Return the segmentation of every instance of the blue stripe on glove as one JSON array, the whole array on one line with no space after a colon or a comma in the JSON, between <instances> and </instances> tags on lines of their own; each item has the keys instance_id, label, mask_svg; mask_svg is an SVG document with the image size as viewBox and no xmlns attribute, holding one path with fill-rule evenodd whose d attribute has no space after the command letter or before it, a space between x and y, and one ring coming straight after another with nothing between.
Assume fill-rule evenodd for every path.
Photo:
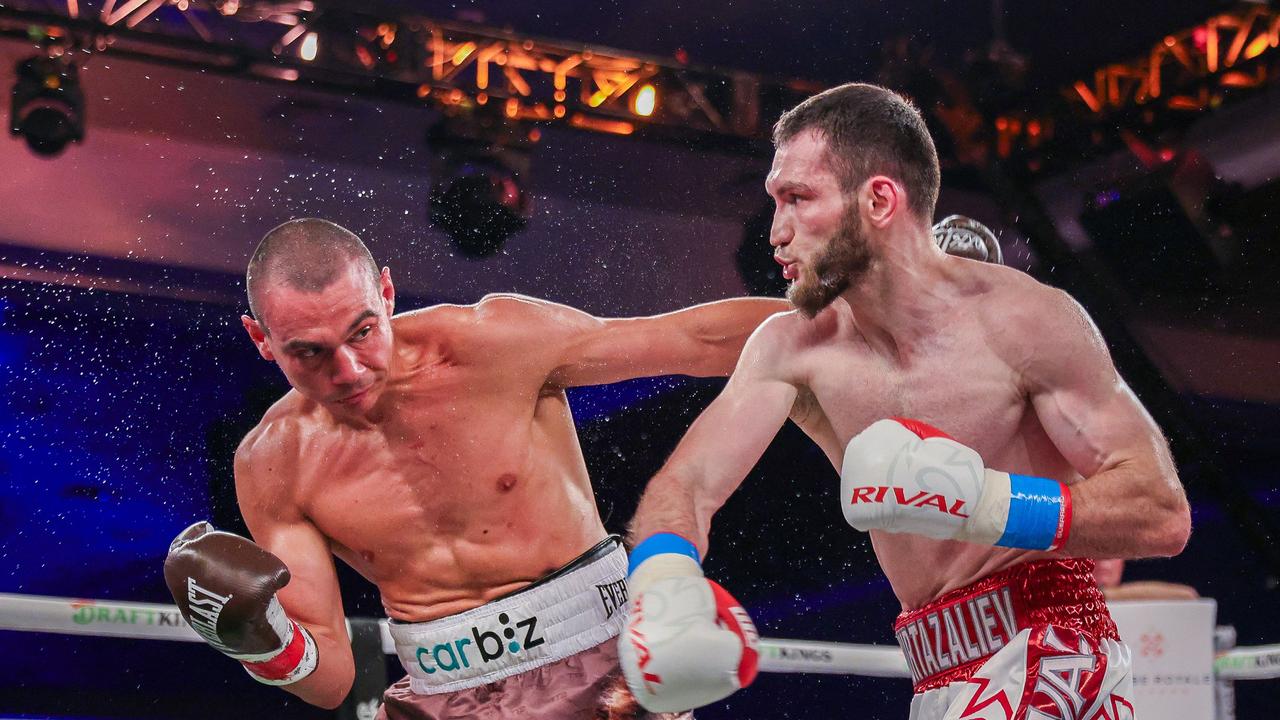
<instances>
[{"instance_id":1,"label":"blue stripe on glove","mask_svg":"<svg viewBox=\"0 0 1280 720\"><path fill-rule=\"evenodd\" d=\"M995 544L999 546L1024 549L1045 550L1050 549L1056 541L1064 509L1063 485L1057 481L1038 477L1009 474L1011 495L1008 516L1004 534Z\"/></svg>"},{"instance_id":2,"label":"blue stripe on glove","mask_svg":"<svg viewBox=\"0 0 1280 720\"><path fill-rule=\"evenodd\" d=\"M654 555L669 553L681 554L690 557L696 562L700 564L700 558L697 548L690 542L677 534L664 532L655 534L647 538L634 548L629 556L628 577L632 574L639 565Z\"/></svg>"}]
</instances>

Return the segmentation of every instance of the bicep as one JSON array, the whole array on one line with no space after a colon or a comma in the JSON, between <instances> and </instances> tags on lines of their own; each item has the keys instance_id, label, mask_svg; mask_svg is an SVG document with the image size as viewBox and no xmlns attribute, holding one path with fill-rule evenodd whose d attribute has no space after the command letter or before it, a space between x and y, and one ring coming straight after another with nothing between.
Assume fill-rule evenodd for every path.
<instances>
[{"instance_id":1,"label":"bicep","mask_svg":"<svg viewBox=\"0 0 1280 720\"><path fill-rule=\"evenodd\" d=\"M1080 385L1062 385L1033 394L1032 399L1038 418L1054 445L1075 470L1086 478L1130 462L1169 463L1167 447L1158 427L1123 381L1116 376L1109 380L1098 380L1096 387Z\"/></svg>"},{"instance_id":2,"label":"bicep","mask_svg":"<svg viewBox=\"0 0 1280 720\"><path fill-rule=\"evenodd\" d=\"M1129 463L1149 463L1164 471L1172 466L1166 443L1157 425L1116 370L1100 335L1082 309L1067 297L1059 311L1063 321L1050 323L1048 335L1040 338L1025 374L1034 409L1042 426L1058 450L1077 472L1086 477Z\"/></svg>"},{"instance_id":3,"label":"bicep","mask_svg":"<svg viewBox=\"0 0 1280 720\"><path fill-rule=\"evenodd\" d=\"M633 378L674 373L679 370L678 364L664 359L676 357L688 357L694 354L693 342L677 333L665 332L657 318L644 317L636 318L598 319L582 313L583 317L566 318L571 330L564 334L563 345L550 379L551 383L564 387L606 384Z\"/></svg>"},{"instance_id":4,"label":"bicep","mask_svg":"<svg viewBox=\"0 0 1280 720\"><path fill-rule=\"evenodd\" d=\"M345 617L333 559L326 537L288 501L261 499L245 487L250 483L237 476L237 489L241 510L254 542L278 557L290 571L290 581L278 593L279 600L289 615L315 633L321 629L333 639L347 641Z\"/></svg>"},{"instance_id":5,"label":"bicep","mask_svg":"<svg viewBox=\"0 0 1280 720\"><path fill-rule=\"evenodd\" d=\"M631 318L598 318L575 308L540 299L504 295L487 297L480 302L486 311L502 319L506 341L519 349L518 355L522 362L534 365L550 385L561 387L607 384L631 378L678 372L679 368L665 358L693 356L694 350L686 337L671 331L662 321L663 316Z\"/></svg>"},{"instance_id":6,"label":"bicep","mask_svg":"<svg viewBox=\"0 0 1280 720\"><path fill-rule=\"evenodd\" d=\"M487 330L477 347L489 362L504 360L522 368L522 373L539 377L541 381L561 387L606 383L620 378L611 377L624 371L621 365L638 343L634 333L617 332L621 327L613 321L603 320L571 307L540 299L510 294L493 294L485 297L475 307Z\"/></svg>"},{"instance_id":7,"label":"bicep","mask_svg":"<svg viewBox=\"0 0 1280 720\"><path fill-rule=\"evenodd\" d=\"M701 376L726 376L733 369L748 338L769 317L786 309L786 301L759 298L736 298L705 303L658 315L645 317L599 319L572 309L557 306L567 332L561 335L565 342L551 382L564 386L603 384L631 378L673 374Z\"/></svg>"}]
</instances>

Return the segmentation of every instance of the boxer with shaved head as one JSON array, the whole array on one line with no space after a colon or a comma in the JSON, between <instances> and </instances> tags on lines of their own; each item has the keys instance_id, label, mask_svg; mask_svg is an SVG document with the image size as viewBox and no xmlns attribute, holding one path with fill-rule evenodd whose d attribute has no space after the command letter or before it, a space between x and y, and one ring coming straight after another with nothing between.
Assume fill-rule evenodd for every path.
<instances>
[{"instance_id":1,"label":"boxer with shaved head","mask_svg":"<svg viewBox=\"0 0 1280 720\"><path fill-rule=\"evenodd\" d=\"M622 718L635 703L622 691L614 643L626 600L624 551L602 526L566 397L566 388L664 374L723 376L730 372L749 333L768 315L786 308L786 301L736 298L651 317L603 320L557 303L513 295L490 295L473 305L440 305L396 316L393 280L354 234L331 222L301 218L269 231L248 263L247 284L251 314L241 319L260 356L277 364L293 387L243 440L235 456L236 494L253 542L197 522L178 536L166 562L166 579L185 617L214 647L243 663L251 676L327 708L344 700L355 672L333 560L337 556L378 586L406 677L386 691L381 718L496 717L593 718L606 711Z\"/></svg>"}]
</instances>

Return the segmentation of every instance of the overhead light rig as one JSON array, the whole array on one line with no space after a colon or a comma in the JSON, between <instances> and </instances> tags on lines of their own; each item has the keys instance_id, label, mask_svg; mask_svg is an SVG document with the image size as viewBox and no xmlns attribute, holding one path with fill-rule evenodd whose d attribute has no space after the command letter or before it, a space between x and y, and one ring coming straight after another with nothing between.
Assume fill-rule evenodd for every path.
<instances>
[{"instance_id":1,"label":"overhead light rig","mask_svg":"<svg viewBox=\"0 0 1280 720\"><path fill-rule=\"evenodd\" d=\"M436 20L411 14L354 10L318 0L67 0L65 11L51 12L49 0L9 0L0 7L0 35L26 38L34 27L73 38L81 49L206 70L446 107L497 105L511 120L566 125L590 131L710 143L757 150L777 115L822 87L812 83L771 79L749 73L702 67L610 49L536 38L480 25Z\"/></svg>"},{"instance_id":2,"label":"overhead light rig","mask_svg":"<svg viewBox=\"0 0 1280 720\"><path fill-rule=\"evenodd\" d=\"M1147 57L1107 66L1096 71L1090 82L1078 81L1072 87L1079 100L1095 113L1115 112L1150 104L1162 105L1170 109L1201 110L1209 108L1214 91L1258 87L1268 80L1267 65L1253 61L1277 48L1280 29L1280 11L1255 5L1214 17L1204 24L1166 37L1154 46Z\"/></svg>"},{"instance_id":3,"label":"overhead light rig","mask_svg":"<svg viewBox=\"0 0 1280 720\"><path fill-rule=\"evenodd\" d=\"M31 150L40 156L51 157L58 155L69 143L82 141L84 134L84 99L78 80L78 67L64 45L60 44L57 38L45 38L38 53L19 62L16 68L16 80L10 95L10 133L24 139Z\"/></svg>"},{"instance_id":4,"label":"overhead light rig","mask_svg":"<svg viewBox=\"0 0 1280 720\"><path fill-rule=\"evenodd\" d=\"M1063 89L1057 102L1043 103L1028 112L1001 112L994 120L995 151L1000 157L1022 159L1033 173L1061 160L1073 159L1116 147L1121 143L1116 128L1140 130L1149 136L1188 125L1204 113L1250 96L1277 81L1280 69L1280 10L1258 3L1243 3L1239 7L1212 17L1203 23L1162 38L1142 57L1097 68L1092 76Z\"/></svg>"}]
</instances>

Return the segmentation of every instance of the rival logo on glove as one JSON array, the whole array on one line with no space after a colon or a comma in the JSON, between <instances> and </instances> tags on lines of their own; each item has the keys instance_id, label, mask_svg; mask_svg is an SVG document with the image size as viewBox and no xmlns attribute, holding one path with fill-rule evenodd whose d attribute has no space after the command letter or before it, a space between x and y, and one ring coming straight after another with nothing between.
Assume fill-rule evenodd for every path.
<instances>
[{"instance_id":1,"label":"rival logo on glove","mask_svg":"<svg viewBox=\"0 0 1280 720\"><path fill-rule=\"evenodd\" d=\"M500 613L496 618L503 627L483 630L478 626L471 627L471 637L461 637L450 642L438 643L431 648L419 647L416 652L419 667L427 674L433 674L438 671L451 671L471 667L473 658L467 656L467 646L473 645L478 649L481 664L496 661L508 653L512 655L545 644L545 637L535 637L538 618L534 616L515 622L515 628L524 629L523 645L515 640L516 630L509 626L511 619L507 613ZM426 662L427 657L434 661L433 665Z\"/></svg>"},{"instance_id":2,"label":"rival logo on glove","mask_svg":"<svg viewBox=\"0 0 1280 720\"><path fill-rule=\"evenodd\" d=\"M647 690L652 693L658 692L654 685L663 683L661 677L651 672L646 669L652 659L644 634L636 627L643 619L642 596L637 596L632 603L631 611L628 625L628 637L636 653L638 667L641 672Z\"/></svg>"},{"instance_id":3,"label":"rival logo on glove","mask_svg":"<svg viewBox=\"0 0 1280 720\"><path fill-rule=\"evenodd\" d=\"M940 494L921 491L907 497L903 488L883 486L865 486L853 488L850 504L857 504L861 502L883 504L890 490L894 491L892 498L899 505L923 508L929 506L936 508L940 512L961 518L970 517L961 511L965 504L965 500L957 499L948 504L948 498Z\"/></svg>"}]
</instances>

